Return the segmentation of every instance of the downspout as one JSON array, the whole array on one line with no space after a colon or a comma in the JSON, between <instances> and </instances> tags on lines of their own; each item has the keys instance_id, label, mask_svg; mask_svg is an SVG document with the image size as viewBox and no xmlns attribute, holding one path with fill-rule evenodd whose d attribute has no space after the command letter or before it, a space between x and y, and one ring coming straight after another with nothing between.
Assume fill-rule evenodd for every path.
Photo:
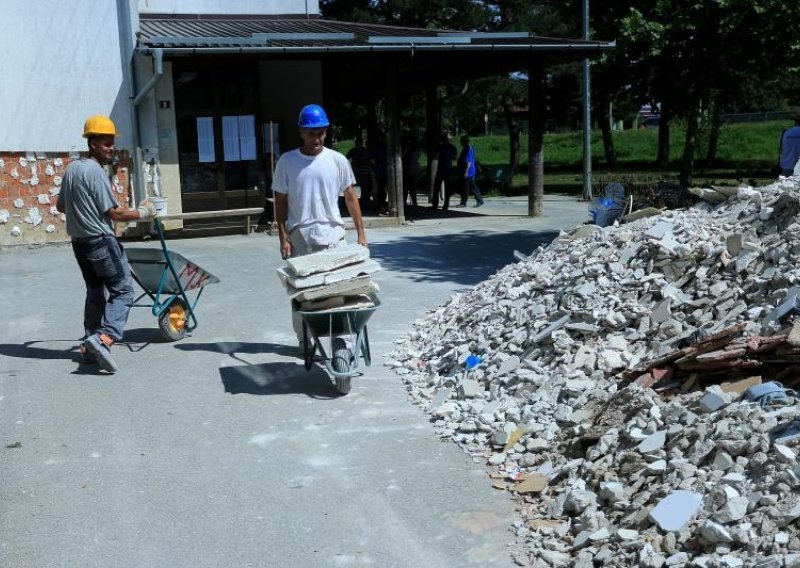
<instances>
[{"instance_id":1,"label":"downspout","mask_svg":"<svg viewBox=\"0 0 800 568\"><path fill-rule=\"evenodd\" d=\"M155 86L163 74L163 50L160 48L154 48L152 53L154 64L154 75L143 87L141 91L136 95L133 101L134 107L138 107L142 100Z\"/></svg>"}]
</instances>

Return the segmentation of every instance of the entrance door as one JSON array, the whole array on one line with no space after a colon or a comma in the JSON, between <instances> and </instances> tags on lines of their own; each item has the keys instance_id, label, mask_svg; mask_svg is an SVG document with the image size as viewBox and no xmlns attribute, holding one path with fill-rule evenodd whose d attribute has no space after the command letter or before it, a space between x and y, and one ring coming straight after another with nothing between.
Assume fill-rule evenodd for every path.
<instances>
[{"instance_id":1,"label":"entrance door","mask_svg":"<svg viewBox=\"0 0 800 568\"><path fill-rule=\"evenodd\" d=\"M244 66L239 62L186 62L176 61L174 65L175 105L183 211L188 212L265 206L265 169L263 155L258 150L262 145L258 104L258 79L256 66Z\"/></svg>"}]
</instances>

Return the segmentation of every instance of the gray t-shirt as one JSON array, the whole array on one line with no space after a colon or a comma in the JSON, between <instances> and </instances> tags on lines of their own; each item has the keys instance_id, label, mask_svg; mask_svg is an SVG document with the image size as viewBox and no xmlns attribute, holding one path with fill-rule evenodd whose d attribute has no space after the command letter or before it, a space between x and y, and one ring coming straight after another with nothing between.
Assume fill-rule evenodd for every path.
<instances>
[{"instance_id":1,"label":"gray t-shirt","mask_svg":"<svg viewBox=\"0 0 800 568\"><path fill-rule=\"evenodd\" d=\"M67 233L73 238L83 238L106 235L115 236L113 223L105 212L119 205L113 195L109 179L104 169L93 159L83 158L70 163L64 174L58 199L59 204L65 213Z\"/></svg>"}]
</instances>

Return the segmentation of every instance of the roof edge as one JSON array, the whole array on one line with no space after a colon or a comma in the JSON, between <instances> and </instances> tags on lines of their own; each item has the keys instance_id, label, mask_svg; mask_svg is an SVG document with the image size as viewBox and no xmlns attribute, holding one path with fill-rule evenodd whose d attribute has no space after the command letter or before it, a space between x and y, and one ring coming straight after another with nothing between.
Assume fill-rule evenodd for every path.
<instances>
[{"instance_id":1,"label":"roof edge","mask_svg":"<svg viewBox=\"0 0 800 568\"><path fill-rule=\"evenodd\" d=\"M156 19L165 20L262 20L266 19L285 20L312 20L325 19L319 14L306 14L302 13L280 14L183 14L161 13L141 13L138 19L143 20Z\"/></svg>"}]
</instances>

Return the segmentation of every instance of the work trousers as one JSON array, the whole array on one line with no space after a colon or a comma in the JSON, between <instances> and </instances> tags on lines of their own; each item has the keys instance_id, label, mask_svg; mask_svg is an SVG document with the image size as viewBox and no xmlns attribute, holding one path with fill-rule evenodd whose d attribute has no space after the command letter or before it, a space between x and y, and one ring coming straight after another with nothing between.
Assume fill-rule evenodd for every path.
<instances>
[{"instance_id":1,"label":"work trousers","mask_svg":"<svg viewBox=\"0 0 800 568\"><path fill-rule=\"evenodd\" d=\"M360 189L360 207L363 212L367 211L370 206L372 199L372 177L371 173L361 173L356 175L356 183Z\"/></svg>"},{"instance_id":2,"label":"work trousers","mask_svg":"<svg viewBox=\"0 0 800 568\"><path fill-rule=\"evenodd\" d=\"M292 245L292 257L302 256L316 252L332 248L346 244L344 239L336 243L328 245L314 245L307 242L303 237L299 231L293 231L289 233L289 240ZM298 312L299 304L296 300L291 300L292 318L292 324L298 340L298 342L302 342L303 338L302 317Z\"/></svg>"},{"instance_id":3,"label":"work trousers","mask_svg":"<svg viewBox=\"0 0 800 568\"><path fill-rule=\"evenodd\" d=\"M115 236L100 236L72 240L72 247L86 286L86 297L84 307L84 328L86 337L98 333L105 334L117 341L121 340L134 299L134 293L128 258Z\"/></svg>"},{"instance_id":4,"label":"work trousers","mask_svg":"<svg viewBox=\"0 0 800 568\"><path fill-rule=\"evenodd\" d=\"M460 204L464 207L467 203L470 191L475 196L477 204L479 205L483 203L483 198L474 176L462 179L461 192L461 200Z\"/></svg>"},{"instance_id":5,"label":"work trousers","mask_svg":"<svg viewBox=\"0 0 800 568\"><path fill-rule=\"evenodd\" d=\"M449 196L451 192L451 172L441 172L437 170L434 180L431 204L434 210L438 208L440 192L441 190L442 184L444 184L444 203L449 204Z\"/></svg>"}]
</instances>

